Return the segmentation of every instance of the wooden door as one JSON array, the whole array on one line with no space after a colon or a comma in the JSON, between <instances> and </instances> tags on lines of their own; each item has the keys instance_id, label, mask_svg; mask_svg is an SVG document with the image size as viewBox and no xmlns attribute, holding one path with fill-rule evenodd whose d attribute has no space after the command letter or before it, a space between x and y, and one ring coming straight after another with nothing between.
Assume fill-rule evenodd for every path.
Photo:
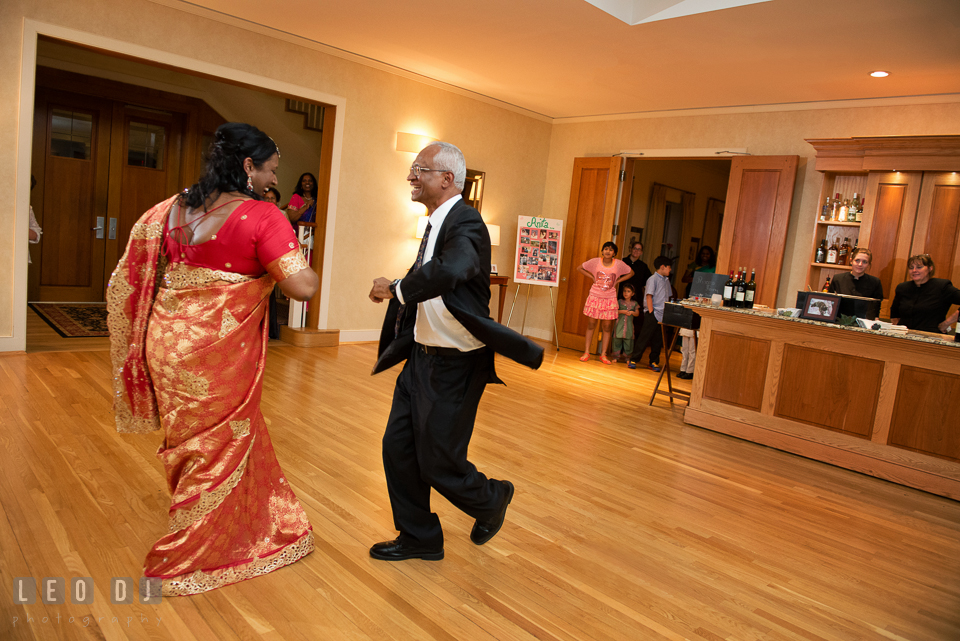
<instances>
[{"instance_id":1,"label":"wooden door","mask_svg":"<svg viewBox=\"0 0 960 641\"><path fill-rule=\"evenodd\" d=\"M960 205L960 175L955 172L924 172L923 176L912 247L909 255L925 253L930 255L935 265L935 277L950 279L956 283L960 283Z\"/></svg>"},{"instance_id":2,"label":"wooden door","mask_svg":"<svg viewBox=\"0 0 960 641\"><path fill-rule=\"evenodd\" d=\"M38 87L35 105L35 123L33 172L39 182L32 201L39 222L44 230L39 255L39 284L38 299L42 301L96 302L104 299L104 271L111 112L109 101Z\"/></svg>"},{"instance_id":3,"label":"wooden door","mask_svg":"<svg viewBox=\"0 0 960 641\"><path fill-rule=\"evenodd\" d=\"M929 254L935 265L935 277L952 280L955 285L960 284L960 175L956 172L924 172L923 175L912 245L909 255ZM949 314L957 307L951 307Z\"/></svg>"},{"instance_id":4,"label":"wooden door","mask_svg":"<svg viewBox=\"0 0 960 641\"><path fill-rule=\"evenodd\" d=\"M586 260L599 256L602 244L615 236L613 227L617 212L618 187L622 159L618 157L601 157L597 158L575 158L570 201L564 229L565 237L558 295L558 317L559 345L574 349L582 349L588 321L582 312L591 282L576 270Z\"/></svg>"},{"instance_id":5,"label":"wooden door","mask_svg":"<svg viewBox=\"0 0 960 641\"><path fill-rule=\"evenodd\" d=\"M881 305L880 317L888 317L895 286L905 279L907 258L911 253L918 202L921 190L922 172L870 172L865 193L866 203L859 238L859 246L869 248L873 256L869 272L881 280L885 298Z\"/></svg>"},{"instance_id":6,"label":"wooden door","mask_svg":"<svg viewBox=\"0 0 960 641\"><path fill-rule=\"evenodd\" d=\"M116 103L114 108L113 129L111 143L108 229L104 278L108 280L126 245L132 227L147 210L179 191L183 126L181 114L145 111L137 107Z\"/></svg>"},{"instance_id":7,"label":"wooden door","mask_svg":"<svg viewBox=\"0 0 960 641\"><path fill-rule=\"evenodd\" d=\"M775 308L799 156L752 156L733 158L727 194L727 205L718 250L717 272L722 273L742 267L756 270L757 291L755 303Z\"/></svg>"}]
</instances>

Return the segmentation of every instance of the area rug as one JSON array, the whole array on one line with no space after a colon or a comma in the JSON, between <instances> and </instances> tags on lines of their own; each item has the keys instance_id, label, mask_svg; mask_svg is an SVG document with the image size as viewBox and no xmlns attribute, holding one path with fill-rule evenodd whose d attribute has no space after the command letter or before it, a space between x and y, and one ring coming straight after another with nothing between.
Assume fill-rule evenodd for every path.
<instances>
[{"instance_id":1,"label":"area rug","mask_svg":"<svg viewBox=\"0 0 960 641\"><path fill-rule=\"evenodd\" d=\"M108 337L107 312L105 303L29 303L30 307L49 325L61 336L66 338L83 337Z\"/></svg>"}]
</instances>

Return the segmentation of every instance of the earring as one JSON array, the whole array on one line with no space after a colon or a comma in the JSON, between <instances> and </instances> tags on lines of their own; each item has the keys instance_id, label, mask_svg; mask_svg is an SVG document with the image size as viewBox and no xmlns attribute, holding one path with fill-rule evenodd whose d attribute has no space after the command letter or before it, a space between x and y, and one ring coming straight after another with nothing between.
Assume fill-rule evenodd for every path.
<instances>
[{"instance_id":1,"label":"earring","mask_svg":"<svg viewBox=\"0 0 960 641\"><path fill-rule=\"evenodd\" d=\"M246 187L248 191L253 192L253 188L252 177L248 174Z\"/></svg>"}]
</instances>

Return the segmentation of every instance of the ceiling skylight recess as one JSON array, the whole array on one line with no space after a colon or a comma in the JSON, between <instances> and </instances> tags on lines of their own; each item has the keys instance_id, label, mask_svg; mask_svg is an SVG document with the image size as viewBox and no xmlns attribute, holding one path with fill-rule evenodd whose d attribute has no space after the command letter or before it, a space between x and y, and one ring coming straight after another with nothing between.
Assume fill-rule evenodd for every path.
<instances>
[{"instance_id":1,"label":"ceiling skylight recess","mask_svg":"<svg viewBox=\"0 0 960 641\"><path fill-rule=\"evenodd\" d=\"M585 0L590 4L602 10L629 25L635 25L743 6L772 1L770 0Z\"/></svg>"}]
</instances>

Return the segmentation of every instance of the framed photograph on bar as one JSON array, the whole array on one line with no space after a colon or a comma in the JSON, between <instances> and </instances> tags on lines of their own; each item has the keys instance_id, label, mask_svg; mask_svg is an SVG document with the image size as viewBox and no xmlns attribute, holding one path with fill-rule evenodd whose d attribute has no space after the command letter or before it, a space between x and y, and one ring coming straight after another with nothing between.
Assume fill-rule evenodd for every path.
<instances>
[{"instance_id":1,"label":"framed photograph on bar","mask_svg":"<svg viewBox=\"0 0 960 641\"><path fill-rule=\"evenodd\" d=\"M810 293L807 297L804 307L801 311L800 317L805 319L826 322L835 322L839 312L840 301L840 297L834 294L822 293Z\"/></svg>"}]
</instances>

